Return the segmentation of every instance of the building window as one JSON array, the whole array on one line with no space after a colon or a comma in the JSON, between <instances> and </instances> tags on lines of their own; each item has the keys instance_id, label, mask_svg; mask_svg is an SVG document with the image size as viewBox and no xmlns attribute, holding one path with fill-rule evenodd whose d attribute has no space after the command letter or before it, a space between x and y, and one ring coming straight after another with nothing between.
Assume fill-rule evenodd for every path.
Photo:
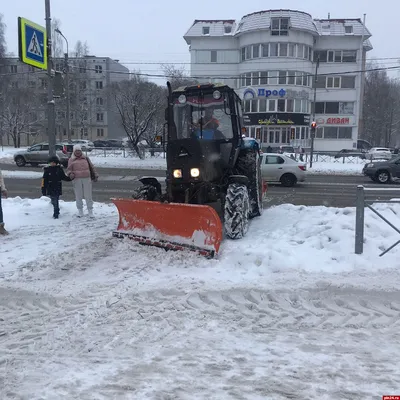
<instances>
[{"instance_id":1,"label":"building window","mask_svg":"<svg viewBox=\"0 0 400 400\"><path fill-rule=\"evenodd\" d=\"M103 89L103 82L101 81L96 81L96 89Z\"/></svg>"},{"instance_id":2,"label":"building window","mask_svg":"<svg viewBox=\"0 0 400 400\"><path fill-rule=\"evenodd\" d=\"M329 88L339 88L341 87L340 80L340 76L336 76L334 77L328 77L326 83L326 87Z\"/></svg>"},{"instance_id":3,"label":"building window","mask_svg":"<svg viewBox=\"0 0 400 400\"><path fill-rule=\"evenodd\" d=\"M262 44L262 57L269 57L269 44Z\"/></svg>"},{"instance_id":4,"label":"building window","mask_svg":"<svg viewBox=\"0 0 400 400\"><path fill-rule=\"evenodd\" d=\"M260 45L253 45L252 48L253 51L252 56L254 58L259 58L260 56Z\"/></svg>"},{"instance_id":5,"label":"building window","mask_svg":"<svg viewBox=\"0 0 400 400\"><path fill-rule=\"evenodd\" d=\"M325 113L328 114L338 114L339 112L339 102L326 102L325 105Z\"/></svg>"},{"instance_id":6,"label":"building window","mask_svg":"<svg viewBox=\"0 0 400 400\"><path fill-rule=\"evenodd\" d=\"M226 34L230 34L232 30L232 26L228 25L225 25L224 28L224 33Z\"/></svg>"},{"instance_id":7,"label":"building window","mask_svg":"<svg viewBox=\"0 0 400 400\"><path fill-rule=\"evenodd\" d=\"M339 114L346 115L350 115L354 114L354 102L340 102L339 105Z\"/></svg>"},{"instance_id":8,"label":"building window","mask_svg":"<svg viewBox=\"0 0 400 400\"><path fill-rule=\"evenodd\" d=\"M95 68L95 73L102 73L103 69L101 65L96 65Z\"/></svg>"},{"instance_id":9,"label":"building window","mask_svg":"<svg viewBox=\"0 0 400 400\"><path fill-rule=\"evenodd\" d=\"M314 62L319 58L320 62L323 63L329 62L330 63L355 63L357 59L357 50L325 50L321 51L314 51Z\"/></svg>"},{"instance_id":10,"label":"building window","mask_svg":"<svg viewBox=\"0 0 400 400\"><path fill-rule=\"evenodd\" d=\"M352 34L353 32L353 26L345 26L345 33L348 34Z\"/></svg>"},{"instance_id":11,"label":"building window","mask_svg":"<svg viewBox=\"0 0 400 400\"><path fill-rule=\"evenodd\" d=\"M97 128L97 136L100 137L104 137L104 129L102 128Z\"/></svg>"},{"instance_id":12,"label":"building window","mask_svg":"<svg viewBox=\"0 0 400 400\"><path fill-rule=\"evenodd\" d=\"M210 27L203 27L202 30L203 35L209 35L210 33Z\"/></svg>"},{"instance_id":13,"label":"building window","mask_svg":"<svg viewBox=\"0 0 400 400\"><path fill-rule=\"evenodd\" d=\"M347 88L354 89L355 87L355 76L342 76L341 79L341 88Z\"/></svg>"},{"instance_id":14,"label":"building window","mask_svg":"<svg viewBox=\"0 0 400 400\"><path fill-rule=\"evenodd\" d=\"M86 67L84 66L80 66L79 69L80 74L81 73L85 73L86 71Z\"/></svg>"},{"instance_id":15,"label":"building window","mask_svg":"<svg viewBox=\"0 0 400 400\"><path fill-rule=\"evenodd\" d=\"M97 113L97 120L98 122L102 122L104 119L104 114L102 113Z\"/></svg>"},{"instance_id":16,"label":"building window","mask_svg":"<svg viewBox=\"0 0 400 400\"><path fill-rule=\"evenodd\" d=\"M268 111L271 112L275 112L276 110L276 100L274 99L269 99L268 102Z\"/></svg>"},{"instance_id":17,"label":"building window","mask_svg":"<svg viewBox=\"0 0 400 400\"><path fill-rule=\"evenodd\" d=\"M338 130L338 138L341 139L352 139L352 127L339 127Z\"/></svg>"},{"instance_id":18,"label":"building window","mask_svg":"<svg viewBox=\"0 0 400 400\"><path fill-rule=\"evenodd\" d=\"M278 55L278 49L279 44L277 43L270 43L270 57L277 57Z\"/></svg>"},{"instance_id":19,"label":"building window","mask_svg":"<svg viewBox=\"0 0 400 400\"><path fill-rule=\"evenodd\" d=\"M269 85L277 85L278 83L278 71L269 71L268 75L269 77Z\"/></svg>"},{"instance_id":20,"label":"building window","mask_svg":"<svg viewBox=\"0 0 400 400\"><path fill-rule=\"evenodd\" d=\"M286 85L287 73L287 71L279 71L279 84L282 85Z\"/></svg>"},{"instance_id":21,"label":"building window","mask_svg":"<svg viewBox=\"0 0 400 400\"><path fill-rule=\"evenodd\" d=\"M279 48L279 56L282 57L287 57L288 53L288 44L286 43L280 43Z\"/></svg>"},{"instance_id":22,"label":"building window","mask_svg":"<svg viewBox=\"0 0 400 400\"><path fill-rule=\"evenodd\" d=\"M280 112L285 112L285 102L287 102L283 99L278 99L277 104L277 111Z\"/></svg>"},{"instance_id":23,"label":"building window","mask_svg":"<svg viewBox=\"0 0 400 400\"><path fill-rule=\"evenodd\" d=\"M96 99L96 104L100 106L103 106L104 102L103 98L99 97L97 98Z\"/></svg>"},{"instance_id":24,"label":"building window","mask_svg":"<svg viewBox=\"0 0 400 400\"><path fill-rule=\"evenodd\" d=\"M271 18L271 35L276 36L288 36L289 24L289 18Z\"/></svg>"},{"instance_id":25,"label":"building window","mask_svg":"<svg viewBox=\"0 0 400 400\"><path fill-rule=\"evenodd\" d=\"M80 81L79 84L80 90L86 90L87 86L87 82L85 81Z\"/></svg>"},{"instance_id":26,"label":"building window","mask_svg":"<svg viewBox=\"0 0 400 400\"><path fill-rule=\"evenodd\" d=\"M10 68L10 72L13 73L17 73L17 65L11 65Z\"/></svg>"},{"instance_id":27,"label":"building window","mask_svg":"<svg viewBox=\"0 0 400 400\"><path fill-rule=\"evenodd\" d=\"M267 99L265 99L261 98L260 100L259 98L259 110L260 114L262 112L266 112L267 110Z\"/></svg>"},{"instance_id":28,"label":"building window","mask_svg":"<svg viewBox=\"0 0 400 400\"><path fill-rule=\"evenodd\" d=\"M241 61L245 61L246 57L245 58L246 54L246 49L244 46L241 50Z\"/></svg>"},{"instance_id":29,"label":"building window","mask_svg":"<svg viewBox=\"0 0 400 400\"><path fill-rule=\"evenodd\" d=\"M211 53L211 62L216 63L217 61L217 52L216 50L212 50Z\"/></svg>"}]
</instances>

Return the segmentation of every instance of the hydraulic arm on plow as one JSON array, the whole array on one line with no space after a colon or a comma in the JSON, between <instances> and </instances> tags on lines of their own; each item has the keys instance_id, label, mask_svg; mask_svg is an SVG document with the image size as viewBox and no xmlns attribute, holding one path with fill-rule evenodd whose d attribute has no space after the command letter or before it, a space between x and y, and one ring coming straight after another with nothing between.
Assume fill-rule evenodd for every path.
<instances>
[{"instance_id":1,"label":"hydraulic arm on plow","mask_svg":"<svg viewBox=\"0 0 400 400\"><path fill-rule=\"evenodd\" d=\"M112 199L119 212L119 222L117 230L112 235L116 237L129 237L143 244L158 246L168 249L189 249L209 257L218 253L223 236L233 239L242 238L248 230L249 219L261 215L263 207L263 197L266 187L261 176L259 146L256 140L242 137L242 109L241 100L232 88L221 84L211 84L183 87L173 91L168 81L168 105L165 111L167 132L166 145L166 190L163 194L161 183L155 178L141 178L142 186L134 191L131 199ZM211 205L221 205L219 214Z\"/></svg>"}]
</instances>

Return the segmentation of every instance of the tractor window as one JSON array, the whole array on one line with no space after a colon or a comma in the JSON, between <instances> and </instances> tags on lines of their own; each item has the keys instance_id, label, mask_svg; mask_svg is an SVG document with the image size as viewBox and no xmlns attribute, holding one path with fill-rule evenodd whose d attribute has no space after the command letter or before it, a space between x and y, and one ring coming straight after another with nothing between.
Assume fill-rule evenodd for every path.
<instances>
[{"instance_id":1,"label":"tractor window","mask_svg":"<svg viewBox=\"0 0 400 400\"><path fill-rule=\"evenodd\" d=\"M174 119L177 130L177 138L191 138L196 137L200 139L211 140L228 140L233 138L233 131L231 118L230 114L231 112L227 104L224 108L224 103L223 99L219 100L215 100L211 94L205 96L203 101L200 103L198 97L188 97L186 103L182 104L176 102L174 106Z\"/></svg>"}]
</instances>

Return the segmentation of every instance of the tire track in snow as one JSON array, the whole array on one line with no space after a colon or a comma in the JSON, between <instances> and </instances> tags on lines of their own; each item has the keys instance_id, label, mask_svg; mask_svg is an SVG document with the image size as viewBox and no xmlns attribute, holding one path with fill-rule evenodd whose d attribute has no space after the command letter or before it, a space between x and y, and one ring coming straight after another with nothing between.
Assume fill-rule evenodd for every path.
<instances>
[{"instance_id":1,"label":"tire track in snow","mask_svg":"<svg viewBox=\"0 0 400 400\"><path fill-rule=\"evenodd\" d=\"M168 337L185 327L186 321L191 321L193 330L197 324L207 324L217 320L221 326L225 324L232 330L248 330L259 333L274 329L302 330L313 329L329 330L336 329L379 329L400 325L400 293L356 291L351 289L305 290L293 292L235 289L223 291L194 292L186 293L182 291L170 290L135 293L127 291L116 298L111 285L96 293L91 292L75 298L56 298L23 291L0 289L0 296L3 300L0 304L0 346L5 350L5 354L17 354L36 350L53 352L71 346L74 352L97 348L107 352L144 342L155 343ZM96 339L85 338L84 332L90 329Z\"/></svg>"}]
</instances>

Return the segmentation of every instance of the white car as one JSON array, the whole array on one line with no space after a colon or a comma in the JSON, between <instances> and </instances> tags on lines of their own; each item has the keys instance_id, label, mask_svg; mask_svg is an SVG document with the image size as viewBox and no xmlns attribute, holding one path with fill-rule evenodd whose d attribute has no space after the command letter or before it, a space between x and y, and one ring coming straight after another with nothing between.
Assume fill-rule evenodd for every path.
<instances>
[{"instance_id":1,"label":"white car","mask_svg":"<svg viewBox=\"0 0 400 400\"><path fill-rule=\"evenodd\" d=\"M370 160L378 159L382 159L389 160L391 159L393 155L389 148L377 147L375 147L370 149L366 155L366 158Z\"/></svg>"},{"instance_id":2,"label":"white car","mask_svg":"<svg viewBox=\"0 0 400 400\"><path fill-rule=\"evenodd\" d=\"M298 182L304 182L306 177L307 164L303 162L299 162L283 154L269 153L263 153L261 156L261 165L262 177L268 182L280 182L283 186L288 187L294 186Z\"/></svg>"}]
</instances>

